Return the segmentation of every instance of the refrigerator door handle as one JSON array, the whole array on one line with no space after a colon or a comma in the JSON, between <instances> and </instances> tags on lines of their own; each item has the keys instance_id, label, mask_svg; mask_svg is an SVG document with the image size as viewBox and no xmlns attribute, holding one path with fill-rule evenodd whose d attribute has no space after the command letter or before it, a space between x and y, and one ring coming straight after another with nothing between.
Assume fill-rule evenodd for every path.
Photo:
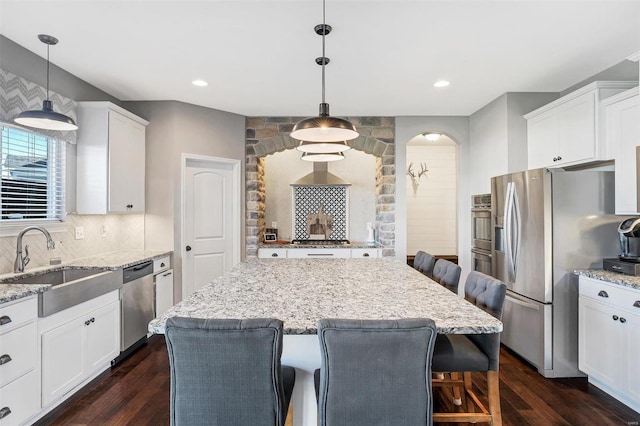
<instances>
[{"instance_id":1,"label":"refrigerator door handle","mask_svg":"<svg viewBox=\"0 0 640 426\"><path fill-rule=\"evenodd\" d=\"M514 245L512 249L512 268L514 276L514 281L517 274L517 266L518 254L520 246L521 224L521 220L519 202L518 195L516 189L515 184L513 184L512 189L512 204L513 218L512 222L514 241Z\"/></svg>"},{"instance_id":2,"label":"refrigerator door handle","mask_svg":"<svg viewBox=\"0 0 640 426\"><path fill-rule=\"evenodd\" d=\"M513 195L514 184L510 181L507 185L505 207L505 224L504 228L505 232L505 258L508 270L507 278L510 282L515 280L515 272L513 262Z\"/></svg>"},{"instance_id":3,"label":"refrigerator door handle","mask_svg":"<svg viewBox=\"0 0 640 426\"><path fill-rule=\"evenodd\" d=\"M522 300L518 298L516 298L508 294L504 296L506 297L505 298L513 303L538 311L540 309L538 305L533 303Z\"/></svg>"}]
</instances>

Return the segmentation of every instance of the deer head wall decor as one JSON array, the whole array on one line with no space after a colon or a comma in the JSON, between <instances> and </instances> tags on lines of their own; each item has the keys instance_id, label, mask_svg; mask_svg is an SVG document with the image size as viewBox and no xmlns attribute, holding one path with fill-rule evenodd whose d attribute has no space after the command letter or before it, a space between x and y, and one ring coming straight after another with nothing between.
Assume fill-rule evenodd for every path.
<instances>
[{"instance_id":1,"label":"deer head wall decor","mask_svg":"<svg viewBox=\"0 0 640 426\"><path fill-rule=\"evenodd\" d=\"M410 162L407 171L407 175L411 178L413 189L415 194L419 185L420 178L428 171L426 163L420 163L421 170L417 172L413 170L413 162Z\"/></svg>"}]
</instances>

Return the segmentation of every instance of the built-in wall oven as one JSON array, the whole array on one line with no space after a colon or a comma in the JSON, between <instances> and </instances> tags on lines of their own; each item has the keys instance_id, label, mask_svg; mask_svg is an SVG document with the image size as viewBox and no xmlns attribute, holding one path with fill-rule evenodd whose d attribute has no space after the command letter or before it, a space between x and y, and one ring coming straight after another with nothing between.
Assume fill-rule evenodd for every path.
<instances>
[{"instance_id":1,"label":"built-in wall oven","mask_svg":"<svg viewBox=\"0 0 640 426\"><path fill-rule=\"evenodd\" d=\"M472 258L473 270L481 272L491 276L492 265L491 258L491 244L492 240L491 231L491 194L480 194L472 196L472 208L471 212L472 224Z\"/></svg>"}]
</instances>

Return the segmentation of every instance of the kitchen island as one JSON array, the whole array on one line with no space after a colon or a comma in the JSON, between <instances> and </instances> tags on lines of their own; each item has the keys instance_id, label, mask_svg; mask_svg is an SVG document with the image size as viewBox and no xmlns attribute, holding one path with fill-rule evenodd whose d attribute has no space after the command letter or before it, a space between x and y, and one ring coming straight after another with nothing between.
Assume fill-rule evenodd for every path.
<instances>
[{"instance_id":1,"label":"kitchen island","mask_svg":"<svg viewBox=\"0 0 640 426\"><path fill-rule=\"evenodd\" d=\"M375 319L390 319L426 317L434 320L439 334L480 334L502 332L502 324L499 320L449 291L399 260L385 258L372 260L356 259L251 259L238 265L230 271L194 293L149 324L149 332L164 334L164 324L169 317L178 316L198 318L260 318L271 317L283 320L285 332L282 359L282 363L296 368L296 383L292 400L294 411L293 425L315 425L317 410L313 385L313 371L320 366L319 344L316 334L317 321L322 318Z\"/></svg>"}]
</instances>

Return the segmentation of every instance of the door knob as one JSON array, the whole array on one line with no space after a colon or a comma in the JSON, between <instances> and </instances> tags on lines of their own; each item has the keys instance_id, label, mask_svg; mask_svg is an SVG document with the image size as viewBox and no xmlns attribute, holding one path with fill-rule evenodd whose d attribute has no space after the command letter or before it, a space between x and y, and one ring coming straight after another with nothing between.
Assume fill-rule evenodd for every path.
<instances>
[{"instance_id":1,"label":"door knob","mask_svg":"<svg viewBox=\"0 0 640 426\"><path fill-rule=\"evenodd\" d=\"M191 246L187 245L185 249L187 250L185 251L191 251L192 247L191 249Z\"/></svg>"}]
</instances>

